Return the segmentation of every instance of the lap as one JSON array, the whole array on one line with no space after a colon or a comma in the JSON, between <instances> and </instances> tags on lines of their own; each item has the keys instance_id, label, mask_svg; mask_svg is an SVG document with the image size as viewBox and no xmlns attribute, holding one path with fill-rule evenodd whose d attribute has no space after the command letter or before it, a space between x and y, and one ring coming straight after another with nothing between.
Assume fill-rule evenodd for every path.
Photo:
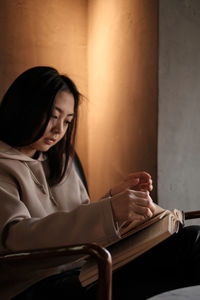
<instances>
[{"instance_id":1,"label":"lap","mask_svg":"<svg viewBox=\"0 0 200 300\"><path fill-rule=\"evenodd\" d=\"M61 300L72 299L82 299L84 292L84 288L82 288L81 284L78 279L78 277L80 272L79 268L74 270L68 271L57 274L44 279L38 282L17 296L12 299L15 300L53 300L57 299Z\"/></svg>"},{"instance_id":2,"label":"lap","mask_svg":"<svg viewBox=\"0 0 200 300\"><path fill-rule=\"evenodd\" d=\"M120 278L127 277L123 284L132 289L137 296L136 299L145 299L151 296L165 291L187 286L198 284L200 283L199 277L200 263L200 237L199 239L200 230L200 226L189 226L191 227L186 227L180 230L179 233L174 235L135 260L128 264L112 277L116 278L116 286L122 283ZM131 291L124 287L125 293L129 294L125 297L128 299ZM118 290L116 294L118 296Z\"/></svg>"},{"instance_id":3,"label":"lap","mask_svg":"<svg viewBox=\"0 0 200 300\"><path fill-rule=\"evenodd\" d=\"M179 233L174 235L123 267L113 273L113 300L122 299L132 299L133 295L137 300L146 298L159 293L169 290L192 285L200 284L199 278L200 260L200 226L189 226L180 230ZM78 279L79 270L75 270L52 276L43 280L31 287L13 300L51 299L83 299L83 294L86 299L95 299L96 296L97 284L83 289Z\"/></svg>"},{"instance_id":4,"label":"lap","mask_svg":"<svg viewBox=\"0 0 200 300\"><path fill-rule=\"evenodd\" d=\"M200 230L200 226L189 226L182 229L176 234L166 240L139 257L113 273L113 300L124 299L133 299L133 295L138 300L147 299L147 298L162 292L178 288L200 284L199 276L200 264L200 237L199 239ZM89 293L92 293L95 288L93 287Z\"/></svg>"}]
</instances>

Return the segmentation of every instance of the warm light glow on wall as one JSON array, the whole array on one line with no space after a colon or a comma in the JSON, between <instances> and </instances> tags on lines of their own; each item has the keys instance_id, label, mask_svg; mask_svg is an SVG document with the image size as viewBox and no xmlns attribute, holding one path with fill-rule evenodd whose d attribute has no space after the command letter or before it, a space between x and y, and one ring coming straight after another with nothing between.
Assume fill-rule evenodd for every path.
<instances>
[{"instance_id":1,"label":"warm light glow on wall","mask_svg":"<svg viewBox=\"0 0 200 300\"><path fill-rule=\"evenodd\" d=\"M88 50L89 96L88 134L89 140L88 146L89 178L89 186L93 200L97 199L114 184L119 181L130 172L143 169L149 171L155 179L156 175L157 106L157 1L139 0L131 1L98 0L89 2Z\"/></svg>"}]
</instances>

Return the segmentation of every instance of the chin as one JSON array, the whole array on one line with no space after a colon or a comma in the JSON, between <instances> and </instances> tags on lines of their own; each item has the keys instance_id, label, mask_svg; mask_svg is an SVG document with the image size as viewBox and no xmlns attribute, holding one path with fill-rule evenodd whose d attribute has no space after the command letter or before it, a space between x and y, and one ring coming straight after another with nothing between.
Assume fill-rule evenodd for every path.
<instances>
[{"instance_id":1,"label":"chin","mask_svg":"<svg viewBox=\"0 0 200 300\"><path fill-rule=\"evenodd\" d=\"M37 149L37 150L41 152L46 152L53 146L44 146Z\"/></svg>"}]
</instances>

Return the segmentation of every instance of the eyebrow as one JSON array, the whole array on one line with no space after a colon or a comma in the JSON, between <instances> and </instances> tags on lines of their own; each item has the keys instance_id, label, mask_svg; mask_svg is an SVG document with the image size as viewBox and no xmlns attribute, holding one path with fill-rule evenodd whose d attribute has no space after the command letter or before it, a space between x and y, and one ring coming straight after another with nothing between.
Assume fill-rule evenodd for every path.
<instances>
[{"instance_id":1,"label":"eyebrow","mask_svg":"<svg viewBox=\"0 0 200 300\"><path fill-rule=\"evenodd\" d=\"M53 108L58 111L60 113L64 113L62 109L56 106ZM70 113L72 114L67 114L67 116L74 116L74 113Z\"/></svg>"}]
</instances>

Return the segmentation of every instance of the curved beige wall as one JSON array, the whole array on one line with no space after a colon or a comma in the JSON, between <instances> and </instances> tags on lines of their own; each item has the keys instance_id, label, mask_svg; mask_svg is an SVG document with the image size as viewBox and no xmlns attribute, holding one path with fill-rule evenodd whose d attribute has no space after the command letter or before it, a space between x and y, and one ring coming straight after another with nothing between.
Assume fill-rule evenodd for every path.
<instances>
[{"instance_id":1,"label":"curved beige wall","mask_svg":"<svg viewBox=\"0 0 200 300\"><path fill-rule=\"evenodd\" d=\"M87 0L78 0L74 1L68 0L50 0L46 1L36 0L1 0L0 3L0 93L0 99L10 84L21 72L30 67L38 65L47 65L55 67L61 72L68 74L76 83L82 93L87 96ZM84 103L81 107L81 114L78 143L78 149L82 149L81 154L87 161L87 133L86 127L87 121L86 106Z\"/></svg>"},{"instance_id":2,"label":"curved beige wall","mask_svg":"<svg viewBox=\"0 0 200 300\"><path fill-rule=\"evenodd\" d=\"M88 165L89 185L92 199L97 199L115 183L119 181L127 174L132 171L145 170L151 173L156 184L157 154L157 1L151 0L90 0L89 5L88 48L89 100L88 129ZM153 194L154 200L156 196L156 188Z\"/></svg>"}]
</instances>

